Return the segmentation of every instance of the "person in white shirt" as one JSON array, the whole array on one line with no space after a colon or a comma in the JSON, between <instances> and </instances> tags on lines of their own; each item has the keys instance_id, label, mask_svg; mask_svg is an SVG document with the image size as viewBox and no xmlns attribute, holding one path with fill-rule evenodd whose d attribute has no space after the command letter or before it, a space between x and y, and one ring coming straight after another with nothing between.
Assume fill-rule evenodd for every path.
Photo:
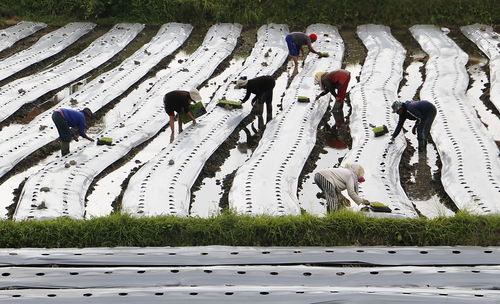
<instances>
[{"instance_id":1,"label":"person in white shirt","mask_svg":"<svg viewBox=\"0 0 500 304\"><path fill-rule=\"evenodd\" d=\"M344 167L324 169L316 173L314 179L317 186L324 192L327 202L327 211L335 211L344 207L342 203L339 200L339 193L342 191L347 189L347 191L352 200L357 204L361 204L370 205L369 201L360 197L359 194L358 187L359 183L364 182L364 170L362 166L356 163L351 164L347 163Z\"/></svg>"}]
</instances>

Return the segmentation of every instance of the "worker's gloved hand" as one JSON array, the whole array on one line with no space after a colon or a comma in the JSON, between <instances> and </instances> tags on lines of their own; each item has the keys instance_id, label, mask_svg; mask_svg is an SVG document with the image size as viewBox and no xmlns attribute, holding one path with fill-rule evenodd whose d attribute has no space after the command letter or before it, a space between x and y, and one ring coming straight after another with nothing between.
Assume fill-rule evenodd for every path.
<instances>
[{"instance_id":1,"label":"worker's gloved hand","mask_svg":"<svg viewBox=\"0 0 500 304\"><path fill-rule=\"evenodd\" d=\"M417 126L415 125L412 129L412 132L415 136L417 130Z\"/></svg>"},{"instance_id":2,"label":"worker's gloved hand","mask_svg":"<svg viewBox=\"0 0 500 304\"><path fill-rule=\"evenodd\" d=\"M73 139L77 142L79 141L78 135L74 134L76 135L73 135Z\"/></svg>"},{"instance_id":3,"label":"worker's gloved hand","mask_svg":"<svg viewBox=\"0 0 500 304\"><path fill-rule=\"evenodd\" d=\"M366 206L370 205L370 202L367 200L363 200L362 204Z\"/></svg>"}]
</instances>

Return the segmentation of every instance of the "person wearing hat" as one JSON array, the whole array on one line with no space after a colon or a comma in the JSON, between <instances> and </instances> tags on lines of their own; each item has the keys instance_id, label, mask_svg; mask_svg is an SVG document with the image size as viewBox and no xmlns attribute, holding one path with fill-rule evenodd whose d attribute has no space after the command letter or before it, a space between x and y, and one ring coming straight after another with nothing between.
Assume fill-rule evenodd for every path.
<instances>
[{"instance_id":1,"label":"person wearing hat","mask_svg":"<svg viewBox=\"0 0 500 304\"><path fill-rule=\"evenodd\" d=\"M288 34L285 38L289 52L290 57L291 56L294 63L294 69L293 74L297 74L298 70L298 58L301 53L303 54L302 46L306 45L310 52L311 52L321 56L321 53L317 51L312 47L312 43L314 43L317 39L317 35L313 33L309 35L302 32L293 32Z\"/></svg>"},{"instance_id":2,"label":"person wearing hat","mask_svg":"<svg viewBox=\"0 0 500 304\"><path fill-rule=\"evenodd\" d=\"M171 131L170 143L172 143L175 137L174 133L175 131L174 125L175 119L175 112L180 113L186 113L193 122L193 124L196 124L196 120L190 111L189 107L191 102L198 102L202 100L201 96L197 89L191 89L190 91L176 90L169 92L165 95L163 100L166 113L169 115L169 123ZM178 121L179 133L183 131L182 125L182 121L179 117Z\"/></svg>"},{"instance_id":3,"label":"person wearing hat","mask_svg":"<svg viewBox=\"0 0 500 304\"><path fill-rule=\"evenodd\" d=\"M315 75L315 83L319 85L322 91L319 95L316 96L316 100L325 95L331 93L335 98L335 102L333 108L334 111L339 111L342 109L347 90L348 85L350 80L350 72L346 70L342 69L338 69L330 72L317 72Z\"/></svg>"},{"instance_id":4,"label":"person wearing hat","mask_svg":"<svg viewBox=\"0 0 500 304\"><path fill-rule=\"evenodd\" d=\"M330 168L319 171L315 174L314 179L317 186L324 192L327 203L327 211L334 211L342 209L344 206L339 200L339 193L342 191L347 189L348 194L355 203L359 205L361 204L368 205L371 203L367 200L362 198L358 195L359 191L359 183L365 182L364 175L364 168L360 165L356 163L351 164L349 163L344 166L337 168Z\"/></svg>"},{"instance_id":5,"label":"person wearing hat","mask_svg":"<svg viewBox=\"0 0 500 304\"><path fill-rule=\"evenodd\" d=\"M393 113L396 113L400 116L396 128L391 136L391 143L402 129L404 123L407 119L417 121L412 129L412 134L417 134L418 144L418 152L425 152L425 150L431 127L437 113L436 108L433 104L428 101L423 100L421 101L408 101L404 102L397 101L393 102L392 106Z\"/></svg>"},{"instance_id":6,"label":"person wearing hat","mask_svg":"<svg viewBox=\"0 0 500 304\"><path fill-rule=\"evenodd\" d=\"M239 78L236 82L237 88L246 88L246 93L245 97L240 102L245 103L249 98L251 94L256 94L252 100L252 106L258 101L259 104L265 104L268 110L271 106L273 95L273 90L275 86L275 79L271 76L266 75L264 76L260 76L249 80L245 77Z\"/></svg>"},{"instance_id":7,"label":"person wearing hat","mask_svg":"<svg viewBox=\"0 0 500 304\"><path fill-rule=\"evenodd\" d=\"M70 150L70 143L72 139L78 142L78 135L79 135L88 140L93 141L95 140L87 136L86 131L86 123L92 116L92 112L89 108L85 108L81 111L77 111L70 109L61 108L54 111L52 115L52 119L57 129L59 134L59 138L61 145L61 152L62 156L69 154ZM78 132L75 133L71 128L76 128Z\"/></svg>"}]
</instances>

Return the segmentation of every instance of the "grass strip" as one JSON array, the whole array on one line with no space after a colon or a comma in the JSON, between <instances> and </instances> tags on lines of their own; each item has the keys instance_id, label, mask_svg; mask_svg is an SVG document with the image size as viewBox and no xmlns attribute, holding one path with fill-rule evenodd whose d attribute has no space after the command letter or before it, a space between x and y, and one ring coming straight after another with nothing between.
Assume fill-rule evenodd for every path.
<instances>
[{"instance_id":1,"label":"grass strip","mask_svg":"<svg viewBox=\"0 0 500 304\"><path fill-rule=\"evenodd\" d=\"M8 19L16 16L26 19L42 21L55 25L77 20L90 20L106 24L122 22L140 22L150 24L159 24L171 21L189 23L195 25L205 25L220 22L236 22L246 25L258 25L270 22L292 24L298 26L305 26L315 23L332 23L352 26L367 23L380 23L391 26L411 25L419 23L444 24L467 24L477 22L491 24L499 24L498 0L459 0L455 1L443 0L311 0L305 1L293 0L117 0L3 0L0 6L0 18Z\"/></svg>"},{"instance_id":2,"label":"grass strip","mask_svg":"<svg viewBox=\"0 0 500 304\"><path fill-rule=\"evenodd\" d=\"M456 245L471 246L500 246L500 215L478 216L462 212L452 217L443 217L432 219L419 218L414 219L372 218L356 212L343 211L322 217L308 215L275 217L269 216L243 216L228 212L216 217L206 219L200 218L184 218L169 216L146 218L137 218L119 214L87 220L76 220L68 218L40 221L26 221L16 222L8 220L0 220L0 248L42 247L51 248L80 247L153 246L193 246L216 245L241 246L373 246L452 246Z\"/></svg>"}]
</instances>

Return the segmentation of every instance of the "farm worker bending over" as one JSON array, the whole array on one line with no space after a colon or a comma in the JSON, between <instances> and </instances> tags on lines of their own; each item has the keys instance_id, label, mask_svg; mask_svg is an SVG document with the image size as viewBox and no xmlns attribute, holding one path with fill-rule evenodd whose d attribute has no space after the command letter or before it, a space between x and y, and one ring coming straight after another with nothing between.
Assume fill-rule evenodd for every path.
<instances>
[{"instance_id":1,"label":"farm worker bending over","mask_svg":"<svg viewBox=\"0 0 500 304\"><path fill-rule=\"evenodd\" d=\"M346 70L342 69L338 69L330 72L317 72L315 75L315 83L320 85L320 88L324 91L317 96L316 95L316 100L325 95L331 93L335 98L335 102L333 108L334 111L339 111L342 109L347 89L350 79L350 72Z\"/></svg>"},{"instance_id":2,"label":"farm worker bending over","mask_svg":"<svg viewBox=\"0 0 500 304\"><path fill-rule=\"evenodd\" d=\"M362 203L366 205L370 204L369 202L358 195L358 187L359 183L364 182L364 170L362 166L356 163L352 164L347 163L344 167L324 169L316 173L314 177L315 184L325 193L325 195L327 202L327 211L335 211L341 209L343 206L339 199L339 193L342 191L347 189L349 195L358 205Z\"/></svg>"},{"instance_id":3,"label":"farm worker bending over","mask_svg":"<svg viewBox=\"0 0 500 304\"><path fill-rule=\"evenodd\" d=\"M246 89L246 93L245 97L241 101L242 103L246 102L249 98L251 94L255 94L255 96L252 100L252 106L258 101L259 104L264 104L265 102L268 109L271 105L273 96L273 90L275 86L275 79L271 76L260 76L255 78L247 80L247 77L242 77L236 81L237 87Z\"/></svg>"},{"instance_id":4,"label":"farm worker bending over","mask_svg":"<svg viewBox=\"0 0 500 304\"><path fill-rule=\"evenodd\" d=\"M189 107L191 102L198 102L202 100L201 96L197 89L191 89L190 91L176 90L170 92L165 95L163 100L166 113L169 115L169 123L171 131L170 143L172 143L175 137L174 133L175 129L174 126L175 116L174 112L181 113L186 113L190 117L194 124L196 124L196 120L190 111ZM183 132L182 125L182 121L179 117L178 120L179 133Z\"/></svg>"},{"instance_id":5,"label":"farm worker bending over","mask_svg":"<svg viewBox=\"0 0 500 304\"><path fill-rule=\"evenodd\" d=\"M432 124L436 115L436 109L434 105L428 101L422 100L424 101L408 101L404 102L397 101L393 102L392 107L393 112L398 114L399 116L398 124L391 137L392 142L400 132L406 119L416 120L416 124L412 129L412 133L417 134L418 144L418 152L424 152L427 144L427 141Z\"/></svg>"},{"instance_id":6,"label":"farm worker bending over","mask_svg":"<svg viewBox=\"0 0 500 304\"><path fill-rule=\"evenodd\" d=\"M62 157L70 152L70 143L72 139L78 142L78 135L91 141L95 140L86 135L86 121L90 119L92 115L92 111L88 108L84 108L83 110L79 111L68 109L61 108L53 112L52 119L58 131L61 144L61 149ZM77 133L73 132L70 128L74 128L79 129Z\"/></svg>"},{"instance_id":7,"label":"farm worker bending over","mask_svg":"<svg viewBox=\"0 0 500 304\"><path fill-rule=\"evenodd\" d=\"M294 63L294 69L293 74L298 74L298 58L301 53L303 54L302 46L306 45L310 52L317 54L321 56L321 53L313 49L312 44L314 42L317 40L317 35L313 33L309 35L301 32L292 32L285 37L289 52L289 54L292 58Z\"/></svg>"}]
</instances>

